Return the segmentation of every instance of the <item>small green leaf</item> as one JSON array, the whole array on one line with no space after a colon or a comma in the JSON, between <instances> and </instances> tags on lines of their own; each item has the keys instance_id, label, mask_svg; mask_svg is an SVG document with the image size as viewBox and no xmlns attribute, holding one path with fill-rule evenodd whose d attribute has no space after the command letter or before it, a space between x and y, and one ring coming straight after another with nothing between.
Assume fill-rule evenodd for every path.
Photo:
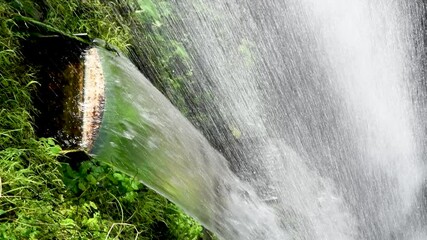
<instances>
[{"instance_id":1,"label":"small green leaf","mask_svg":"<svg viewBox=\"0 0 427 240\"><path fill-rule=\"evenodd\" d=\"M60 150L62 150L60 146L56 145L52 147L51 146L50 150L52 154L57 155L62 151Z\"/></svg>"},{"instance_id":2,"label":"small green leaf","mask_svg":"<svg viewBox=\"0 0 427 240\"><path fill-rule=\"evenodd\" d=\"M96 185L97 181L95 177L92 175L88 175L86 178L86 179L90 184L95 185Z\"/></svg>"},{"instance_id":3,"label":"small green leaf","mask_svg":"<svg viewBox=\"0 0 427 240\"><path fill-rule=\"evenodd\" d=\"M117 179L119 181L123 181L124 179L124 178L123 174L118 173L114 173L113 175L115 179Z\"/></svg>"},{"instance_id":4,"label":"small green leaf","mask_svg":"<svg viewBox=\"0 0 427 240\"><path fill-rule=\"evenodd\" d=\"M131 188L134 190L138 190L139 189L138 184L138 182L134 181L132 181L131 184Z\"/></svg>"},{"instance_id":5,"label":"small green leaf","mask_svg":"<svg viewBox=\"0 0 427 240\"><path fill-rule=\"evenodd\" d=\"M82 182L79 182L78 184L78 188L83 191L87 190L87 186Z\"/></svg>"},{"instance_id":6,"label":"small green leaf","mask_svg":"<svg viewBox=\"0 0 427 240\"><path fill-rule=\"evenodd\" d=\"M93 209L98 209L96 204L94 202L90 201L89 204Z\"/></svg>"},{"instance_id":7,"label":"small green leaf","mask_svg":"<svg viewBox=\"0 0 427 240\"><path fill-rule=\"evenodd\" d=\"M60 222L61 225L66 226L74 226L75 224L74 220L69 218L65 219Z\"/></svg>"},{"instance_id":8,"label":"small green leaf","mask_svg":"<svg viewBox=\"0 0 427 240\"><path fill-rule=\"evenodd\" d=\"M47 142L50 146L54 146L55 144L54 140L52 138L48 138L47 141Z\"/></svg>"}]
</instances>

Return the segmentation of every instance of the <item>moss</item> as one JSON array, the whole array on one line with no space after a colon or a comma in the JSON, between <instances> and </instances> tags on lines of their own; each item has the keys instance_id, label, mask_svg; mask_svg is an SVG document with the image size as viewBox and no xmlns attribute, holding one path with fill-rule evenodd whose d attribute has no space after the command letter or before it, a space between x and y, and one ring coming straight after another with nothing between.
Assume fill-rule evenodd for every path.
<instances>
[{"instance_id":1,"label":"moss","mask_svg":"<svg viewBox=\"0 0 427 240\"><path fill-rule=\"evenodd\" d=\"M129 29L121 23L113 13L114 9L121 7L118 2L91 0L71 0L66 2L57 0L32 1L26 0L15 0L13 1L0 1L0 190L0 239L131 239L137 236L141 239L198 239L201 235L201 227L164 198L137 182L132 178L114 170L110 167L94 161L83 161L72 166L65 162L60 162L61 149L53 138L36 138L33 128L33 117L36 113L31 98L38 85L37 68L27 65L20 45L30 36L44 34L63 34L71 36L77 33L86 33L92 38L101 38L125 51L131 39Z\"/></svg>"}]
</instances>

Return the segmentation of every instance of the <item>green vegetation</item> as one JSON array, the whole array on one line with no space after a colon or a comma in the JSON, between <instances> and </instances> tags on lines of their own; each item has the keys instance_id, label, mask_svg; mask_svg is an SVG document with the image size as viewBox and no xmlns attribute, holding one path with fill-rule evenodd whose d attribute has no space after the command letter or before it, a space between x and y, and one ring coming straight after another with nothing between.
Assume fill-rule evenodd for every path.
<instances>
[{"instance_id":1,"label":"green vegetation","mask_svg":"<svg viewBox=\"0 0 427 240\"><path fill-rule=\"evenodd\" d=\"M43 33L50 32L72 36L77 33L87 33L90 38L101 38L125 51L132 39L129 28L123 23L138 22L134 19L124 19L112 13L118 9L132 9L132 5L113 1L89 0L72 0L68 1L52 0L37 1L23 0L6 1L0 0L0 195L0 239L198 239L203 235L201 227L164 198L127 176L106 165L93 160L89 160L73 163L66 161L58 161L63 152L53 138L36 138L32 127L33 116L36 112L31 101L31 95L37 87L36 68L25 63L25 57L21 52L21 45L29 35L39 34L38 29ZM138 8L141 12L130 13L129 17L139 14L139 24L153 26L161 23L152 20L159 16L159 12L149 0L140 0ZM166 75L167 60L151 60L154 66L164 63L161 77L173 79L170 75ZM171 44L175 44L173 56L185 57L186 53L177 42ZM154 36L151 31L150 38Z\"/></svg>"},{"instance_id":2,"label":"green vegetation","mask_svg":"<svg viewBox=\"0 0 427 240\"><path fill-rule=\"evenodd\" d=\"M134 37L131 39L130 56L133 61L138 67L167 98L185 115L189 117L189 111L188 106L195 105L188 102L190 100L185 98L184 91L189 90L184 88L184 83L189 85L192 81L192 70L190 58L183 44L173 39L167 38L167 22L164 18L173 18L172 13L172 9L168 1L162 0L135 0L133 3L128 5L127 8L117 8L122 10L117 12L117 15L121 16L124 21L120 21L130 28Z\"/></svg>"}]
</instances>

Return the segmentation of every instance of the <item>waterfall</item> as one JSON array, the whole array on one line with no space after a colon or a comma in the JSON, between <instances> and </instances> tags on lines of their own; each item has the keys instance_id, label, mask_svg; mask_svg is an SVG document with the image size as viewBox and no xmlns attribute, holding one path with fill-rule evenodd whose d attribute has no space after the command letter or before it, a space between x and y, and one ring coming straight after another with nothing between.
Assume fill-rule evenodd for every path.
<instances>
[{"instance_id":1,"label":"waterfall","mask_svg":"<svg viewBox=\"0 0 427 240\"><path fill-rule=\"evenodd\" d=\"M207 227L225 239L287 239L287 235L280 227L279 220L272 207L268 205L257 196L253 187L238 179L228 166L227 162L191 124L138 70L128 59L102 49L93 48L86 54L86 64L90 64L87 74L90 78L85 80L85 89L89 88L93 89L92 85L104 86L105 90L101 98L99 93L90 94L89 90L85 92L85 98L102 99L103 110L101 123L94 129L84 128L98 132L93 144L89 138L83 143L83 147L92 146L91 153L98 159L108 163L141 181L178 204ZM86 100L85 105L88 109L85 114L93 114L95 107ZM96 123L88 123L84 125L96 125Z\"/></svg>"},{"instance_id":2,"label":"waterfall","mask_svg":"<svg viewBox=\"0 0 427 240\"><path fill-rule=\"evenodd\" d=\"M427 239L427 223L425 175L427 101L425 83L425 5L423 1L353 0L265 0L254 1L233 0L171 0L172 15L167 19L167 36L185 44L193 69L193 81L187 83L188 97L198 98L198 106L189 106L197 114L208 116L192 122L200 132L171 105L127 59L100 50L105 79L105 108L99 134L94 144L93 154L139 179L176 203L223 239L297 239L312 240L379 239Z\"/></svg>"},{"instance_id":3,"label":"waterfall","mask_svg":"<svg viewBox=\"0 0 427 240\"><path fill-rule=\"evenodd\" d=\"M221 150L233 171L239 179L253 187L257 195L275 209L275 214L291 239L427 239L424 198L425 115L424 64L424 25L425 5L422 1L350 0L317 0L223 1L175 0L172 5L176 15L169 19L169 35L185 43L193 63L195 84L188 84L189 92L200 92L205 105L209 106L212 123L201 122L197 123L216 148Z\"/></svg>"}]
</instances>

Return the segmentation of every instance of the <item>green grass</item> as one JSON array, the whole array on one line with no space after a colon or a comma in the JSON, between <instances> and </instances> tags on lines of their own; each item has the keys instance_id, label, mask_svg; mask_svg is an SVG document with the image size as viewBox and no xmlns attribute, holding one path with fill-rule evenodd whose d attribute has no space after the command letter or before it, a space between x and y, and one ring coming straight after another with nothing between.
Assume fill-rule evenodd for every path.
<instances>
[{"instance_id":1,"label":"green grass","mask_svg":"<svg viewBox=\"0 0 427 240\"><path fill-rule=\"evenodd\" d=\"M127 176L106 165L93 160L81 162L72 167L68 163L57 161L61 154L61 149L52 138L37 138L33 132L32 117L36 112L31 101L31 96L37 87L36 69L25 64L25 58L20 51L20 44L37 29L70 35L77 33L87 33L92 38L101 38L125 51L132 37L128 28L121 23L112 10L119 8L119 3L95 0L45 0L36 5L35 1L21 0L8 1L0 0L0 239L182 239L199 239L202 234L202 228L192 219L164 198ZM30 32L28 24L37 25Z\"/></svg>"}]
</instances>

